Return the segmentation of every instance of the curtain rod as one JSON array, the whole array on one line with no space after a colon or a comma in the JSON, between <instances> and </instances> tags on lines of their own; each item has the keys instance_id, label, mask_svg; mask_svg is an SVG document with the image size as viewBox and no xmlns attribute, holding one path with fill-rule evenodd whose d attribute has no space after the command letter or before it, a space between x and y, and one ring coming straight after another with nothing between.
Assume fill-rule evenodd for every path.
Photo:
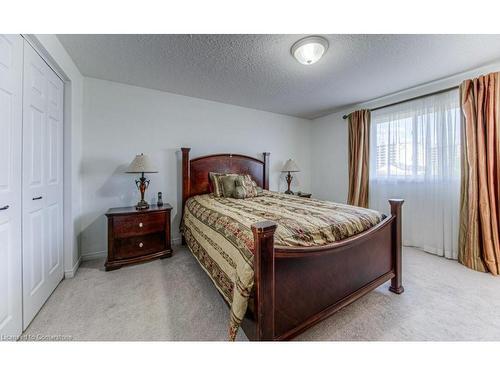
<instances>
[{"instance_id":1,"label":"curtain rod","mask_svg":"<svg viewBox=\"0 0 500 375\"><path fill-rule=\"evenodd\" d=\"M435 95L454 90L459 88L459 84L448 88L437 91L430 93L418 96L403 100L393 103L384 105L370 109L370 111L374 111L389 107L400 104L415 100L421 99L427 97ZM350 114L346 114L342 116L344 120L348 118Z\"/></svg>"}]
</instances>

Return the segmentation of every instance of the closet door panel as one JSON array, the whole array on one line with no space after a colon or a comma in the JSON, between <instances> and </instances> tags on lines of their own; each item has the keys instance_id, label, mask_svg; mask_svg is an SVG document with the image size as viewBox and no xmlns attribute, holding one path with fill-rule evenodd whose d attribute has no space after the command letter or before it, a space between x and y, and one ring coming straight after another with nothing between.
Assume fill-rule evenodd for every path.
<instances>
[{"instance_id":1,"label":"closet door panel","mask_svg":"<svg viewBox=\"0 0 500 375\"><path fill-rule=\"evenodd\" d=\"M3 329L12 319L12 304L9 287L11 275L9 260L10 260L13 244L12 234L14 229L10 220L3 220L0 223L0 298L0 324Z\"/></svg>"},{"instance_id":2,"label":"closet door panel","mask_svg":"<svg viewBox=\"0 0 500 375\"><path fill-rule=\"evenodd\" d=\"M46 191L45 171L46 159L45 145L46 141L47 101L47 67L45 63L30 46L25 43L24 54L24 82L23 95L24 99L23 108L24 115L23 124L23 294L24 328L26 328L43 304L46 297L46 279L45 279L47 256L46 216L44 199Z\"/></svg>"},{"instance_id":3,"label":"closet door panel","mask_svg":"<svg viewBox=\"0 0 500 375\"><path fill-rule=\"evenodd\" d=\"M60 269L60 260L61 250L59 242L58 244L60 222L59 217L59 204L53 204L48 207L47 214L48 236L47 235L48 243L48 252L47 267L49 275L51 275L56 272Z\"/></svg>"},{"instance_id":4,"label":"closet door panel","mask_svg":"<svg viewBox=\"0 0 500 375\"><path fill-rule=\"evenodd\" d=\"M0 35L0 340L15 340L22 331L22 275L21 256L22 252L21 243L21 167L22 125L22 84L23 62L23 42L20 35Z\"/></svg>"},{"instance_id":5,"label":"closet door panel","mask_svg":"<svg viewBox=\"0 0 500 375\"><path fill-rule=\"evenodd\" d=\"M49 274L53 277L54 289L63 276L63 235L62 231L63 221L63 101L64 93L63 83L51 69L48 73L48 94L47 117L47 139L46 143L47 147L46 173L47 193L47 215L49 235L49 261L48 266Z\"/></svg>"},{"instance_id":6,"label":"closet door panel","mask_svg":"<svg viewBox=\"0 0 500 375\"><path fill-rule=\"evenodd\" d=\"M62 179L63 83L36 52L25 41L24 60L24 85L23 160L23 308L24 312L23 323L25 329L63 277L62 254Z\"/></svg>"},{"instance_id":7,"label":"closet door panel","mask_svg":"<svg viewBox=\"0 0 500 375\"><path fill-rule=\"evenodd\" d=\"M25 220L27 224L24 229L27 232L25 238L29 241L25 245L29 251L25 255L29 260L30 268L23 271L27 273L25 280L30 282L23 287L27 288L31 296L35 296L38 290L44 281L44 261L43 257L45 252L44 219L44 214L42 209L38 209L29 213L29 217Z\"/></svg>"},{"instance_id":8,"label":"closet door panel","mask_svg":"<svg viewBox=\"0 0 500 375\"><path fill-rule=\"evenodd\" d=\"M23 142L23 161L24 172L23 187L25 195L39 196L45 186L44 176L45 156L45 151L44 149L46 133L46 122L47 118L46 109L47 86L46 77L48 69L42 59L28 46L25 52L26 63L24 78L24 120L23 125L24 129Z\"/></svg>"}]
</instances>

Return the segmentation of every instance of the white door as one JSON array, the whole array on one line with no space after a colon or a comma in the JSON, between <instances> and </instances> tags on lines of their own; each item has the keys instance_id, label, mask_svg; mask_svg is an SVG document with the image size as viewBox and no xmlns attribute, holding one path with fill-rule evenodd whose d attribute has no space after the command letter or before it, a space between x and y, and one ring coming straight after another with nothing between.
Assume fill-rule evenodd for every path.
<instances>
[{"instance_id":1,"label":"white door","mask_svg":"<svg viewBox=\"0 0 500 375\"><path fill-rule=\"evenodd\" d=\"M22 135L22 103L23 41L20 35L0 35L0 340L15 339L22 331L22 303L21 228L21 157Z\"/></svg>"},{"instance_id":2,"label":"white door","mask_svg":"<svg viewBox=\"0 0 500 375\"><path fill-rule=\"evenodd\" d=\"M26 41L24 47L23 129L23 173L23 223L22 227L23 251L23 327L27 327L63 277L63 256L62 252L63 236L62 230L63 218L63 171L62 167L63 143L63 83Z\"/></svg>"}]
</instances>

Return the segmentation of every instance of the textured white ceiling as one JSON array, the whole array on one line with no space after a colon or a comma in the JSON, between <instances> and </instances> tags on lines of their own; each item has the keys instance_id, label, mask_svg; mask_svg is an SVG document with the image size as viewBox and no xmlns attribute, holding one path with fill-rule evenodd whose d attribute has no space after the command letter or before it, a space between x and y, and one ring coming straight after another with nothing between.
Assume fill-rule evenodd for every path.
<instances>
[{"instance_id":1,"label":"textured white ceiling","mask_svg":"<svg viewBox=\"0 0 500 375\"><path fill-rule=\"evenodd\" d=\"M351 104L362 102L494 62L500 60L500 35L322 35L329 40L329 50L317 64L306 66L295 61L290 54L290 47L302 35L57 35L84 75L159 90L273 112L306 118L314 118Z\"/></svg>"}]
</instances>

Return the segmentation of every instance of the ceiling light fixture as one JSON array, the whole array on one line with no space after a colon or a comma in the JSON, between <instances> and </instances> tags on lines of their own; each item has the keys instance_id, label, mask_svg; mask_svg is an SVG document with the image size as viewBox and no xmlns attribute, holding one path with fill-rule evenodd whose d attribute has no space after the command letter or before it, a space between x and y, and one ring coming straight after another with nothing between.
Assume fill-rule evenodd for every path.
<instances>
[{"instance_id":1,"label":"ceiling light fixture","mask_svg":"<svg viewBox=\"0 0 500 375\"><path fill-rule=\"evenodd\" d=\"M291 49L291 53L298 62L305 65L310 65L315 63L320 60L323 55L328 49L328 42L325 38L318 36L310 36L299 40L293 44Z\"/></svg>"}]
</instances>

